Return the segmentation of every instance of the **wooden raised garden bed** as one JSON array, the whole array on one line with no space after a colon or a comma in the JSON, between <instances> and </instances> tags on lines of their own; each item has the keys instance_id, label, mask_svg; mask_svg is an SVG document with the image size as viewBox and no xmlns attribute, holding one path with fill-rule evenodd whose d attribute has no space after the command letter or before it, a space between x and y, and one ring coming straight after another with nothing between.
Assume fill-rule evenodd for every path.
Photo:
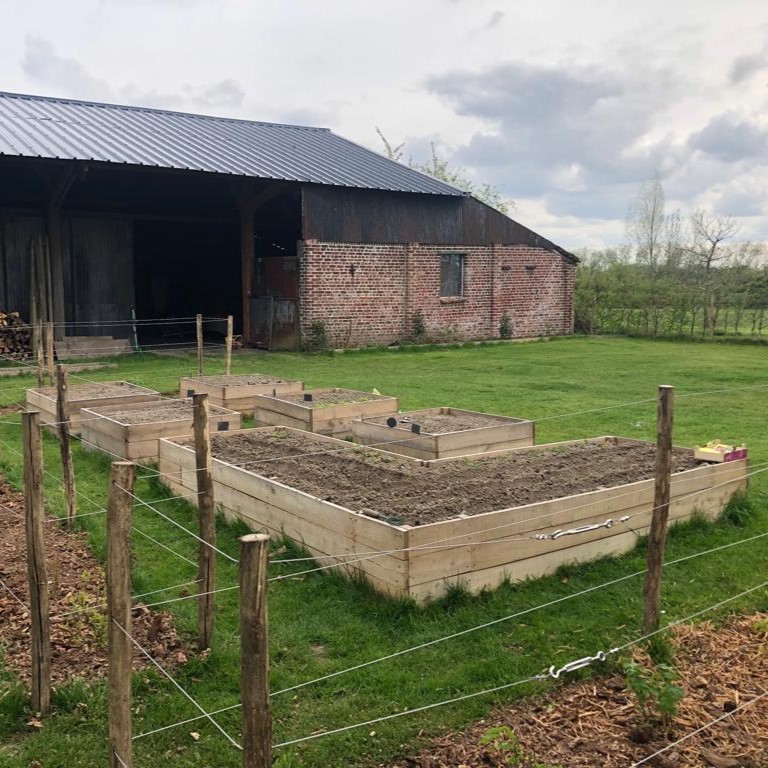
<instances>
[{"instance_id":1,"label":"wooden raised garden bed","mask_svg":"<svg viewBox=\"0 0 768 768\"><path fill-rule=\"evenodd\" d=\"M168 399L150 403L119 405L82 410L81 436L84 446L89 449L101 450L113 456L128 460L145 461L156 461L158 457L158 439L169 437L191 437L193 433L193 402L188 399L173 401ZM210 405L210 433L238 430L241 425L241 416L239 412Z\"/></svg>"},{"instance_id":2,"label":"wooden raised garden bed","mask_svg":"<svg viewBox=\"0 0 768 768\"><path fill-rule=\"evenodd\" d=\"M441 407L359 419L352 421L352 434L355 441L395 453L425 460L453 457L506 449L530 446L534 445L535 427L533 421L447 407Z\"/></svg>"},{"instance_id":3,"label":"wooden raised garden bed","mask_svg":"<svg viewBox=\"0 0 768 768\"><path fill-rule=\"evenodd\" d=\"M301 393L305 387L301 381L288 380L259 373L228 375L217 375L182 378L180 382L180 397L190 397L196 393L205 393L209 395L209 399L212 404L238 411L243 415L251 416L256 403L255 399L257 395L291 395Z\"/></svg>"},{"instance_id":4,"label":"wooden raised garden bed","mask_svg":"<svg viewBox=\"0 0 768 768\"><path fill-rule=\"evenodd\" d=\"M561 565L628 551L649 528L653 501L655 446L640 441L611 437L509 450L488 455L423 462L290 429L271 428L216 435L213 439L213 472L216 500L231 518L240 518L253 528L287 536L302 544L325 565L331 563L365 576L376 588L395 596L426 600L440 596L451 584L463 584L473 590L496 586L506 578L518 580L552 573ZM675 448L669 520L684 520L697 511L713 519L721 512L733 492L747 488L747 460L697 465L690 450ZM196 491L194 451L178 441L160 440L160 469L176 493L193 495ZM555 532L594 525L583 532L554 536Z\"/></svg>"},{"instance_id":5,"label":"wooden raised garden bed","mask_svg":"<svg viewBox=\"0 0 768 768\"><path fill-rule=\"evenodd\" d=\"M299 395L271 396L263 395L257 397L253 414L256 426L275 426L282 425L315 433L340 437L351 435L353 419L381 415L396 411L398 406L398 398L342 388L314 389Z\"/></svg>"},{"instance_id":6,"label":"wooden raised garden bed","mask_svg":"<svg viewBox=\"0 0 768 768\"><path fill-rule=\"evenodd\" d=\"M103 406L156 401L161 399L159 392L124 381L111 381L107 382L91 382L68 386L68 398L72 433L80 433L81 409ZM26 395L27 408L41 411L41 422L53 423L57 422L57 387L39 387L27 390Z\"/></svg>"}]
</instances>

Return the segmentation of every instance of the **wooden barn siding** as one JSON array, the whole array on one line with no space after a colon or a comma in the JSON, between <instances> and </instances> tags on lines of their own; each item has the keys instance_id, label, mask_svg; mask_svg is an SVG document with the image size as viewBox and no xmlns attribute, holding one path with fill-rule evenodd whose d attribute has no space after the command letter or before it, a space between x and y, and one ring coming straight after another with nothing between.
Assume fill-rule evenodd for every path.
<instances>
[{"instance_id":1,"label":"wooden barn siding","mask_svg":"<svg viewBox=\"0 0 768 768\"><path fill-rule=\"evenodd\" d=\"M121 320L129 319L134 300L132 226L129 220L117 218L65 217L62 230L64 257L66 322ZM23 319L29 319L29 245L31 238L46 231L43 216L28 213L0 212L0 309L21 312ZM130 329L126 326L117 327L97 325L67 327L67 335L110 335L127 338Z\"/></svg>"},{"instance_id":2,"label":"wooden barn siding","mask_svg":"<svg viewBox=\"0 0 768 768\"><path fill-rule=\"evenodd\" d=\"M416 194L305 185L303 189L303 236L305 240L342 243L418 243L440 245L486 245L491 243L522 244L554 250L551 243L515 221L472 198Z\"/></svg>"},{"instance_id":3,"label":"wooden barn siding","mask_svg":"<svg viewBox=\"0 0 768 768\"><path fill-rule=\"evenodd\" d=\"M31 238L44 232L44 224L42 216L36 216L29 214L5 214L0 211L0 279L2 283L0 291L0 309L19 312L26 321L29 317L29 297L30 287L29 264L29 245Z\"/></svg>"},{"instance_id":4,"label":"wooden barn siding","mask_svg":"<svg viewBox=\"0 0 768 768\"><path fill-rule=\"evenodd\" d=\"M109 325L107 321L124 321L130 319L134 300L134 287L132 225L128 219L108 219L84 217L73 217L65 221L64 229L66 318L68 323L101 321L106 324L78 325L67 328L67 335L105 335L128 339L130 333L130 325Z\"/></svg>"}]
</instances>

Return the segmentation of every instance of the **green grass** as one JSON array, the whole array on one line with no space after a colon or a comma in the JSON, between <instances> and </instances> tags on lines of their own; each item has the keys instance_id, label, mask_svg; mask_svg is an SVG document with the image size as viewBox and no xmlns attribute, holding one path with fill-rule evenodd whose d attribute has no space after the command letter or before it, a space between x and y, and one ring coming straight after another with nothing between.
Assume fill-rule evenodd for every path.
<instances>
[{"instance_id":1,"label":"green grass","mask_svg":"<svg viewBox=\"0 0 768 768\"><path fill-rule=\"evenodd\" d=\"M753 464L768 460L768 436L764 431L765 389L749 389L689 398L686 393L765 385L765 350L753 347L615 339L570 338L551 342L312 355L247 353L235 357L233 373L257 371L302 379L311 387L338 386L398 395L403 410L445 405L537 419L537 442L612 434L654 439L655 402L598 411L616 404L655 398L657 384L676 385L675 442L685 446L715 438L747 442ZM613 646L639 634L642 582L634 577L616 585L366 669L273 698L275 741L280 742L512 681ZM310 574L270 585L271 685L274 691L600 585L644 567L643 545L625 557L561 569L554 577L503 586L473 597L456 588L444 599L426 608L382 598L363 584L332 575ZM42 729L31 729L17 681L0 667L0 766L23 768L36 761L48 768L89 768L106 763L105 685L71 681L55 693L55 712ZM372 765L418 745L420 739L483 717L494 702L509 701L543 687L539 683L277 751L279 768ZM759 540L668 567L664 582L665 619L681 618L762 581L768 569L768 548ZM238 702L237 591L219 596L215 643L209 659L195 658L177 673L179 681L209 711ZM166 762L172 766L239 766L242 758L211 725L200 721L135 741L135 764L140 767ZM739 540L768 529L765 475L752 480L749 501L734 504L722 521L714 525L695 520L671 533L667 557L674 559ZM141 673L135 677L133 727L136 734L196 715L194 708L157 673ZM137 355L120 362L120 370L82 374L89 379L123 378L168 392L178 389L178 377L194 370L194 359ZM144 592L195 578L193 567L135 536L134 592ZM99 505L105 502L108 460L82 451L77 446L75 459L79 490ZM136 508L134 525L188 557L195 558L194 542L146 509ZM195 620L194 600L169 605L181 632L191 637ZM0 469L13 484L21 484L20 457L0 442ZM102 516L82 518L94 551L103 558L104 540ZM19 400L30 379L0 379L0 402ZM219 547L235 556L240 526L219 525ZM161 509L192 528L195 518L188 504L164 502ZM730 606L741 611L768 608L768 595L758 591ZM136 493L150 501L170 494L153 479L141 479ZM55 478L46 479L47 503L54 512L63 512L62 492ZM219 558L219 586L237 583L236 567ZM57 443L45 438L46 463L51 473L59 472ZM19 427L0 423L0 439L19 449ZM238 738L238 712L216 718ZM273 576L308 567L272 565ZM220 361L209 360L210 373L222 372ZM0 421L18 420L18 416L4 414Z\"/></svg>"}]
</instances>

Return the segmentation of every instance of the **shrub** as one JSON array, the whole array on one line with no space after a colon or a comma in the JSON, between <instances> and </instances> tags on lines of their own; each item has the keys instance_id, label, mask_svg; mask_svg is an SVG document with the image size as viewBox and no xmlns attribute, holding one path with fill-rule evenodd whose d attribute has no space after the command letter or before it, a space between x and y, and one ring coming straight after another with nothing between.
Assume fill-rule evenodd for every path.
<instances>
[{"instance_id":1,"label":"shrub","mask_svg":"<svg viewBox=\"0 0 768 768\"><path fill-rule=\"evenodd\" d=\"M502 339L508 339L512 338L513 332L512 322L511 317L507 311L504 311L501 317L499 328L499 337Z\"/></svg>"}]
</instances>

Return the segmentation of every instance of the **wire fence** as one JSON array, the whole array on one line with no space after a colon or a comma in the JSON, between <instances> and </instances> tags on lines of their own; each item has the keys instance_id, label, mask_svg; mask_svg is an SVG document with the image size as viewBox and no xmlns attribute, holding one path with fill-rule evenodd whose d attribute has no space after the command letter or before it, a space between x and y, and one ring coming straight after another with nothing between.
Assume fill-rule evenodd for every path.
<instances>
[{"instance_id":1,"label":"wire fence","mask_svg":"<svg viewBox=\"0 0 768 768\"><path fill-rule=\"evenodd\" d=\"M595 654L577 659L560 666L551 665L547 671L488 688L417 706L375 718L347 724L274 744L273 748L278 749L366 727L531 683L543 682L603 661L678 625L698 618L768 586L768 582L763 582L672 622L659 629ZM467 635L607 588L644 574L646 570L640 570L550 601L446 635L309 680L272 692L272 697L308 687L443 643L451 641ZM139 739L202 719L208 720L238 751L243 748L213 717L240 707L240 703L209 712L121 626L117 625L134 646L199 712L198 716L160 727L133 737ZM335 559L346 565L372 558L402 552L467 546L467 542L449 543L465 535L446 538L430 544L404 548L366 552L361 554L341 553L279 559L272 561L278 565L325 559ZM196 492L147 501L135 493L121 489L132 498L135 505L150 511L200 544L208 546L217 554L237 565L238 559L211 544L156 507L163 502L194 499ZM554 534L573 535L590 531L552 531L551 527L516 539L511 537L471 542L473 546L482 546L523 539L552 542ZM667 567L767 537L767 531L663 563ZM655 397L541 418L537 421L576 416L655 402ZM201 595L216 594L238 590L237 585L147 603L148 608L185 600L198 599ZM197 566L196 562L133 526L133 531L188 564ZM762 385L677 394L676 397L698 397L728 392L767 388ZM333 563L270 578L273 582L338 567L339 562ZM134 600L199 584L199 579L134 595ZM640 765L684 740L733 714L731 711L636 764ZM159 471L148 465L137 464L147 472L144 478L175 479L171 474ZM103 608L101 604L58 614L54 618L59 620L73 614ZM752 477L768 470L768 461L753 466L747 476ZM24 601L0 578L0 585L27 611ZM482 536L507 526L497 526L475 531L472 536ZM247 462L252 465L285 460L284 456ZM314 452L306 455L334 454L349 447ZM594 525L591 530L616 522L609 519ZM102 507L93 512L85 513L81 517L97 515L105 511ZM752 704L767 694L762 694L755 699L745 703L735 711ZM691 498L710 489L688 493L682 498ZM22 453L1 439L1 443L17 454ZM78 491L80 495L95 506L99 504ZM617 522L625 525L632 519L631 515ZM18 425L16 421L2 421L3 425ZM74 377L90 383L99 383L84 377ZM631 494L616 494L612 501ZM64 479L48 474L61 483ZM402 438L388 442L404 442ZM733 484L729 480L720 486Z\"/></svg>"}]
</instances>

